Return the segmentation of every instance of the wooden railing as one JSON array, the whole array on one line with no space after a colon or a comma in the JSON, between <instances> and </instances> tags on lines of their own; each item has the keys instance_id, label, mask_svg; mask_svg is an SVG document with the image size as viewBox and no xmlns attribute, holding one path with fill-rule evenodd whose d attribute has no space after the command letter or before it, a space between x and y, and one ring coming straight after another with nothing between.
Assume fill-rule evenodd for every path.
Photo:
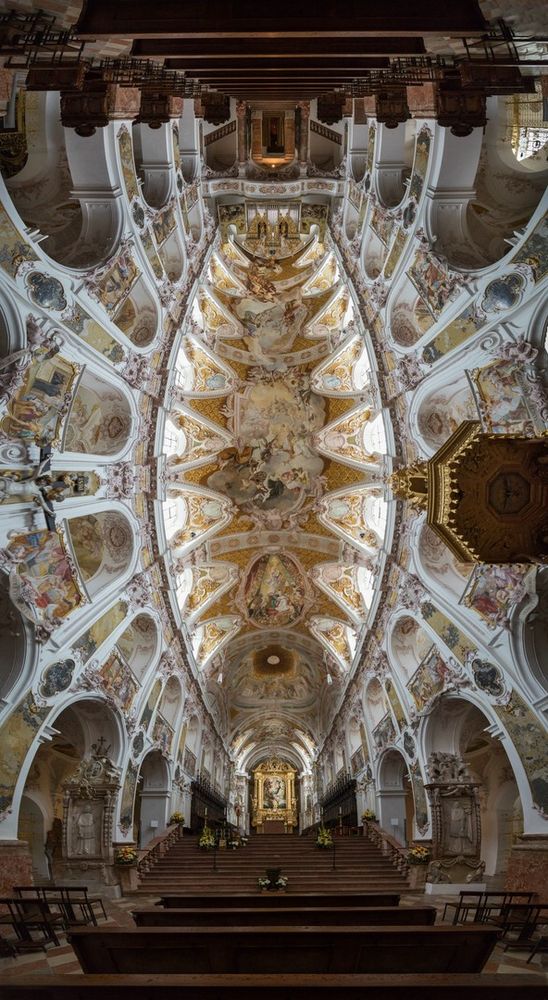
<instances>
[{"instance_id":1,"label":"wooden railing","mask_svg":"<svg viewBox=\"0 0 548 1000\"><path fill-rule=\"evenodd\" d=\"M363 820L365 836L369 838L382 852L391 862L404 879L409 877L409 868L406 850L393 837L380 827L376 821L368 820Z\"/></svg>"},{"instance_id":2,"label":"wooden railing","mask_svg":"<svg viewBox=\"0 0 548 1000\"><path fill-rule=\"evenodd\" d=\"M236 132L237 125L236 120L232 120L216 129L215 131L211 132L204 136L204 144L206 147L230 134Z\"/></svg>"},{"instance_id":3,"label":"wooden railing","mask_svg":"<svg viewBox=\"0 0 548 1000\"><path fill-rule=\"evenodd\" d=\"M139 852L139 859L137 864L138 874L143 875L148 873L171 847L181 839L183 835L183 824L175 824L168 827L164 833L154 838L143 850Z\"/></svg>"},{"instance_id":4,"label":"wooden railing","mask_svg":"<svg viewBox=\"0 0 548 1000\"><path fill-rule=\"evenodd\" d=\"M312 119L310 121L310 130L334 143L341 145L342 143L342 135L331 129L325 125Z\"/></svg>"}]
</instances>

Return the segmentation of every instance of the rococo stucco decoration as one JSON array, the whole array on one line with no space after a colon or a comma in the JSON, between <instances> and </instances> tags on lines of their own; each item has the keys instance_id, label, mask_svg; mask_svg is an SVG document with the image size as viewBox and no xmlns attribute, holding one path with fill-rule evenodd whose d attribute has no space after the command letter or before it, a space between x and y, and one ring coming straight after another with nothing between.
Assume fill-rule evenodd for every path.
<instances>
[{"instance_id":1,"label":"rococo stucco decoration","mask_svg":"<svg viewBox=\"0 0 548 1000\"><path fill-rule=\"evenodd\" d=\"M20 845L28 833L37 871L48 874L38 830L63 822L62 873L105 872L113 860L113 843L146 845L178 810L189 824L199 785L240 833L276 822L286 829L309 829L347 788L352 816L373 813L404 850L412 841L433 843L432 881L513 869L519 843L547 837L546 666L548 587L546 580L546 294L548 275L545 125L539 120L542 93L488 97L484 125L460 137L439 122L435 106L421 106L393 130L376 119L373 97L325 106L308 100L279 113L224 100L220 108L170 98L162 122L137 121L137 94L119 95L104 123L76 136L58 90L34 91L9 73L14 98L6 102L0 156L24 127L25 166L16 149L0 185L0 740L0 840Z\"/></svg>"}]
</instances>

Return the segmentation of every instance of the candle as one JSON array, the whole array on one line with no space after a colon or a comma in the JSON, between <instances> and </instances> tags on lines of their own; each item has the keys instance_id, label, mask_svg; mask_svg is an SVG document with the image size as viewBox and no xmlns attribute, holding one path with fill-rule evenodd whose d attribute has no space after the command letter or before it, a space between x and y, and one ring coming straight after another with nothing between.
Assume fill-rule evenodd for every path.
<instances>
[{"instance_id":1,"label":"candle","mask_svg":"<svg viewBox=\"0 0 548 1000\"><path fill-rule=\"evenodd\" d=\"M204 815L206 820L207 820L208 812L208 810L206 806Z\"/></svg>"},{"instance_id":2,"label":"candle","mask_svg":"<svg viewBox=\"0 0 548 1000\"><path fill-rule=\"evenodd\" d=\"M339 816L342 816L342 808L343 807L339 806Z\"/></svg>"}]
</instances>

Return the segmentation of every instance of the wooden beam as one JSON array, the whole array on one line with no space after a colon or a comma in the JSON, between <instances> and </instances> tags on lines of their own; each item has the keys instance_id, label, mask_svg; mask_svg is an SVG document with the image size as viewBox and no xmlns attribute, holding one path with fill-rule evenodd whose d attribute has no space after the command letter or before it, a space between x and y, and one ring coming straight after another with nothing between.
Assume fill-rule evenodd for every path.
<instances>
[{"instance_id":1,"label":"wooden beam","mask_svg":"<svg viewBox=\"0 0 548 1000\"><path fill-rule=\"evenodd\" d=\"M263 34L274 36L324 35L330 37L365 35L468 35L485 31L486 25L477 0L453 0L444 4L437 0L386 0L378 4L364 4L363 0L346 0L345 5L336 5L330 0L278 0L274 5L260 5L254 0L210 0L207 4L183 3L176 0L115 0L87 0L76 26L79 35L84 38L105 37L155 38L200 36L205 38L221 36L258 38Z\"/></svg>"},{"instance_id":2,"label":"wooden beam","mask_svg":"<svg viewBox=\"0 0 548 1000\"><path fill-rule=\"evenodd\" d=\"M248 70L267 74L297 70L301 72L305 72L321 70L340 71L357 75L366 71L381 68L388 68L390 64L388 57L365 58L353 57L347 60L340 58L331 60L321 57L304 61L297 59L289 59L278 61L271 59L258 60L243 58L239 60L228 59L196 60L190 57L184 59L174 58L166 59L164 63L165 68L186 72L190 76L200 76L209 71L220 71L232 72Z\"/></svg>"},{"instance_id":3,"label":"wooden beam","mask_svg":"<svg viewBox=\"0 0 548 1000\"><path fill-rule=\"evenodd\" d=\"M359 37L325 38L316 36L303 38L207 38L176 38L138 39L133 42L132 54L139 57L209 59L239 59L243 57L254 60L273 59L277 60L296 58L300 59L334 58L421 55L426 51L422 37L379 37L369 38Z\"/></svg>"},{"instance_id":4,"label":"wooden beam","mask_svg":"<svg viewBox=\"0 0 548 1000\"><path fill-rule=\"evenodd\" d=\"M346 73L341 72L318 69L309 73L304 73L296 71L287 73L281 72L274 75L251 71L249 72L235 70L231 72L225 70L220 72L206 71L199 74L199 79L204 82L226 81L239 80L243 82L248 81L256 81L272 83L287 81L303 82L321 80L337 80L346 81L355 79L358 75L354 72Z\"/></svg>"}]
</instances>

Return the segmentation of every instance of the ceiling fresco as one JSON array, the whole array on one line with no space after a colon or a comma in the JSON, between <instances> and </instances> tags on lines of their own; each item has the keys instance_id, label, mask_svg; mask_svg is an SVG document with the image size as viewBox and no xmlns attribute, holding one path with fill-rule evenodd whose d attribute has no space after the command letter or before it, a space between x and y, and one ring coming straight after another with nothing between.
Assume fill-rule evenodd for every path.
<instances>
[{"instance_id":1,"label":"ceiling fresco","mask_svg":"<svg viewBox=\"0 0 548 1000\"><path fill-rule=\"evenodd\" d=\"M352 671L354 658L364 639L376 565L384 537L386 518L383 489L385 438L374 406L369 355L335 254L316 237L293 239L291 256L287 252L287 239L272 260L249 251L254 242L244 235L239 243L232 237L216 246L197 291L176 364L177 375L164 440L166 493L164 512L180 609L188 622L191 648L215 709L234 748L257 741L257 724L261 725L262 741L279 740L281 731L304 749L316 744Z\"/></svg>"}]
</instances>

